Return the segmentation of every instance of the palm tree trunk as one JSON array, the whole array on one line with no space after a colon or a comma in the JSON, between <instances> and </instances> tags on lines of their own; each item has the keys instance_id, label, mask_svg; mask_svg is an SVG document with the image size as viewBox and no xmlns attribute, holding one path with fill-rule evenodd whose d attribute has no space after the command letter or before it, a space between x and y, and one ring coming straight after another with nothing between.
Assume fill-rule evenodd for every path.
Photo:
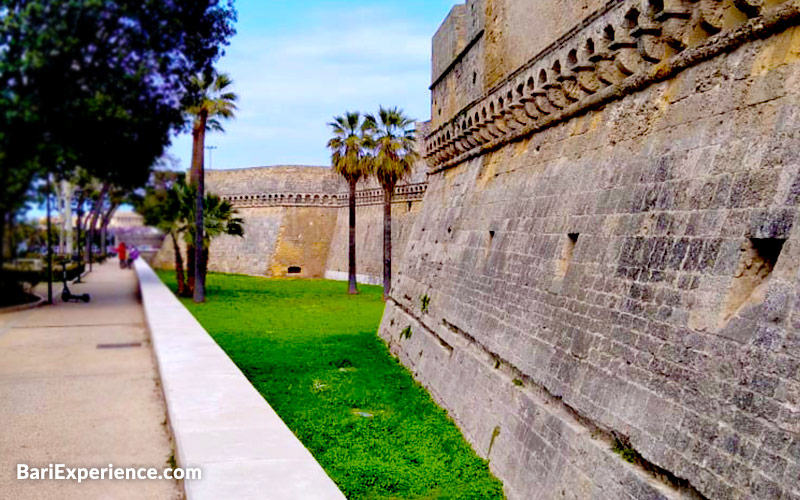
<instances>
[{"instance_id":1,"label":"palm tree trunk","mask_svg":"<svg viewBox=\"0 0 800 500\"><path fill-rule=\"evenodd\" d=\"M349 180L349 264L348 273L349 287L348 294L357 294L356 261L356 189L357 179L354 178Z\"/></svg>"},{"instance_id":2,"label":"palm tree trunk","mask_svg":"<svg viewBox=\"0 0 800 500\"><path fill-rule=\"evenodd\" d=\"M193 297L196 283L196 254L194 245L187 245L187 283L184 292L185 292L184 297Z\"/></svg>"},{"instance_id":3,"label":"palm tree trunk","mask_svg":"<svg viewBox=\"0 0 800 500\"><path fill-rule=\"evenodd\" d=\"M205 287L205 279L207 274L209 257L209 248L204 245L201 254L201 259L198 264L203 281ZM204 292L204 298L205 296L205 290Z\"/></svg>"},{"instance_id":4,"label":"palm tree trunk","mask_svg":"<svg viewBox=\"0 0 800 500\"><path fill-rule=\"evenodd\" d=\"M186 292L185 287L186 289L185 277L183 267L183 261L181 251L174 233L170 231L170 237L171 237L175 254L175 267L178 292L178 296L184 296Z\"/></svg>"},{"instance_id":5,"label":"palm tree trunk","mask_svg":"<svg viewBox=\"0 0 800 500\"><path fill-rule=\"evenodd\" d=\"M205 234L203 225L204 177L204 139L206 124L207 114L204 110L199 115L193 129L192 180L197 187L196 206L194 260L199 264L202 260L203 243ZM193 295L195 304L205 302L205 276L200 265L194 265L194 288Z\"/></svg>"},{"instance_id":6,"label":"palm tree trunk","mask_svg":"<svg viewBox=\"0 0 800 500\"><path fill-rule=\"evenodd\" d=\"M391 187L384 187L384 232L383 249L384 253L383 278L383 297L384 301L388 299L391 291L391 287L392 269L391 271L392 261L391 257L392 251L392 244L391 240L392 234L391 209L393 186Z\"/></svg>"}]
</instances>

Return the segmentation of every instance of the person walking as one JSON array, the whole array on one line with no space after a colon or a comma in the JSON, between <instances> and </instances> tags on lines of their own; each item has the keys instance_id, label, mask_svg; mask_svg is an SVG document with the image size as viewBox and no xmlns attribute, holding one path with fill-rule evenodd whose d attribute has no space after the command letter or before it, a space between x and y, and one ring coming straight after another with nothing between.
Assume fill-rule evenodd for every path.
<instances>
[{"instance_id":1,"label":"person walking","mask_svg":"<svg viewBox=\"0 0 800 500\"><path fill-rule=\"evenodd\" d=\"M121 241L117 248L117 253L118 255L120 268L125 268L127 265L127 248L124 241Z\"/></svg>"},{"instance_id":2,"label":"person walking","mask_svg":"<svg viewBox=\"0 0 800 500\"><path fill-rule=\"evenodd\" d=\"M130 252L127 263L128 262L127 266L128 268L132 268L134 261L139 257L140 253L137 247L135 245Z\"/></svg>"}]
</instances>

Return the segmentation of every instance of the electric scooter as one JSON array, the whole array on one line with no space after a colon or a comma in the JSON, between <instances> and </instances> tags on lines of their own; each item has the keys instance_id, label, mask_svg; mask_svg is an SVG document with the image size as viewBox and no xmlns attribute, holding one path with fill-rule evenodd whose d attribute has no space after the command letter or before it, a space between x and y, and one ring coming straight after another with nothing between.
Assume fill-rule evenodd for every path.
<instances>
[{"instance_id":1,"label":"electric scooter","mask_svg":"<svg viewBox=\"0 0 800 500\"><path fill-rule=\"evenodd\" d=\"M62 262L63 270L63 285L64 287L62 291L61 296L63 302L75 301L77 302L81 301L85 303L90 302L91 298L89 294L85 293L80 295L76 295L72 294L68 287L68 283L66 266L66 261Z\"/></svg>"}]
</instances>

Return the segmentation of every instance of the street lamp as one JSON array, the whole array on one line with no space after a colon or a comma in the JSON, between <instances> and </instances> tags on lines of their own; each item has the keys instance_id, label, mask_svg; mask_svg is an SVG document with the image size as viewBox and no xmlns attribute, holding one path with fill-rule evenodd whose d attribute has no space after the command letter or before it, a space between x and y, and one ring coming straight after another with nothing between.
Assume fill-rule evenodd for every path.
<instances>
[{"instance_id":1,"label":"street lamp","mask_svg":"<svg viewBox=\"0 0 800 500\"><path fill-rule=\"evenodd\" d=\"M217 146L206 146L205 149L209 151L209 169L210 171L213 167L213 151L217 149Z\"/></svg>"}]
</instances>

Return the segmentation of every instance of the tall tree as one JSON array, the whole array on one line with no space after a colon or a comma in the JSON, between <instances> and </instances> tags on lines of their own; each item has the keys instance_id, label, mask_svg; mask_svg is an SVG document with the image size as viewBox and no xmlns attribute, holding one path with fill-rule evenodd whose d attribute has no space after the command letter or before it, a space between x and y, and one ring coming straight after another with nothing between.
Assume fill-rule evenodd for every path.
<instances>
[{"instance_id":1,"label":"tall tree","mask_svg":"<svg viewBox=\"0 0 800 500\"><path fill-rule=\"evenodd\" d=\"M332 165L334 170L347 181L349 189L349 233L348 294L357 294L356 261L356 187L359 180L367 176L372 170L373 160L372 149L374 145L372 134L374 127L374 122L368 119L362 119L359 112L347 112L342 116L338 116L328 125L332 128L333 136L327 144L332 153Z\"/></svg>"},{"instance_id":2,"label":"tall tree","mask_svg":"<svg viewBox=\"0 0 800 500\"><path fill-rule=\"evenodd\" d=\"M238 215L230 203L213 194L208 194L204 197L203 208L203 227L204 233L200 241L200 249L199 253L194 246L199 241L195 233L196 229L196 186L193 184L184 186L179 194L181 223L179 231L183 233L187 248L187 262L189 267L199 268L203 277L207 273L208 265L210 244L212 239L223 234L235 236L244 236L243 220ZM195 297L197 282L190 273L187 281L185 297Z\"/></svg>"},{"instance_id":3,"label":"tall tree","mask_svg":"<svg viewBox=\"0 0 800 500\"><path fill-rule=\"evenodd\" d=\"M152 175L143 195L134 198L134 209L143 216L145 225L155 227L164 232L173 245L178 292L182 296L186 296L186 284L181 250L178 242L186 228L188 218L192 216L194 212L191 207L195 202L193 190L186 189L185 176L181 172L166 170L155 170Z\"/></svg>"},{"instance_id":4,"label":"tall tree","mask_svg":"<svg viewBox=\"0 0 800 500\"><path fill-rule=\"evenodd\" d=\"M122 186L134 186L145 183L151 165L169 143L170 132L183 127L183 107L192 96L188 91L191 76L210 68L234 31L235 12L231 0L166 1L161 0L6 0L0 9L0 179L0 221L5 220L5 214L20 207L34 184L45 179L51 173L61 180L78 167L86 169L91 176Z\"/></svg>"},{"instance_id":5,"label":"tall tree","mask_svg":"<svg viewBox=\"0 0 800 500\"><path fill-rule=\"evenodd\" d=\"M192 121L192 134L193 142L191 172L190 171L191 183L196 187L195 230L196 240L193 246L196 252L194 258L190 257L190 262L199 263L203 262L203 241L205 233L203 226L204 219L203 206L205 197L204 168L205 135L207 131L224 131L220 121L233 118L236 108L237 95L231 91L232 81L227 74L211 71L196 75L192 81L194 100L186 109ZM205 301L205 271L201 265L195 265L188 270L194 275L194 302L199 303Z\"/></svg>"},{"instance_id":6,"label":"tall tree","mask_svg":"<svg viewBox=\"0 0 800 500\"><path fill-rule=\"evenodd\" d=\"M97 188L92 194L92 198L90 207L90 211L87 215L86 219L87 223L86 238L86 247L85 262L91 264L94 260L94 255L93 250L96 237L97 226L98 220L102 212L103 207L106 201L106 197L111 186L109 181L99 183L99 191Z\"/></svg>"},{"instance_id":7,"label":"tall tree","mask_svg":"<svg viewBox=\"0 0 800 500\"><path fill-rule=\"evenodd\" d=\"M413 120L406 116L403 111L397 108L386 108L380 107L377 117L371 116L367 119L375 124L375 149L374 174L382 186L384 193L384 224L383 247L384 257L383 274L384 300L388 299L391 287L392 269L392 199L396 185L412 171L414 164L418 159L418 155L415 150L415 134Z\"/></svg>"}]
</instances>

